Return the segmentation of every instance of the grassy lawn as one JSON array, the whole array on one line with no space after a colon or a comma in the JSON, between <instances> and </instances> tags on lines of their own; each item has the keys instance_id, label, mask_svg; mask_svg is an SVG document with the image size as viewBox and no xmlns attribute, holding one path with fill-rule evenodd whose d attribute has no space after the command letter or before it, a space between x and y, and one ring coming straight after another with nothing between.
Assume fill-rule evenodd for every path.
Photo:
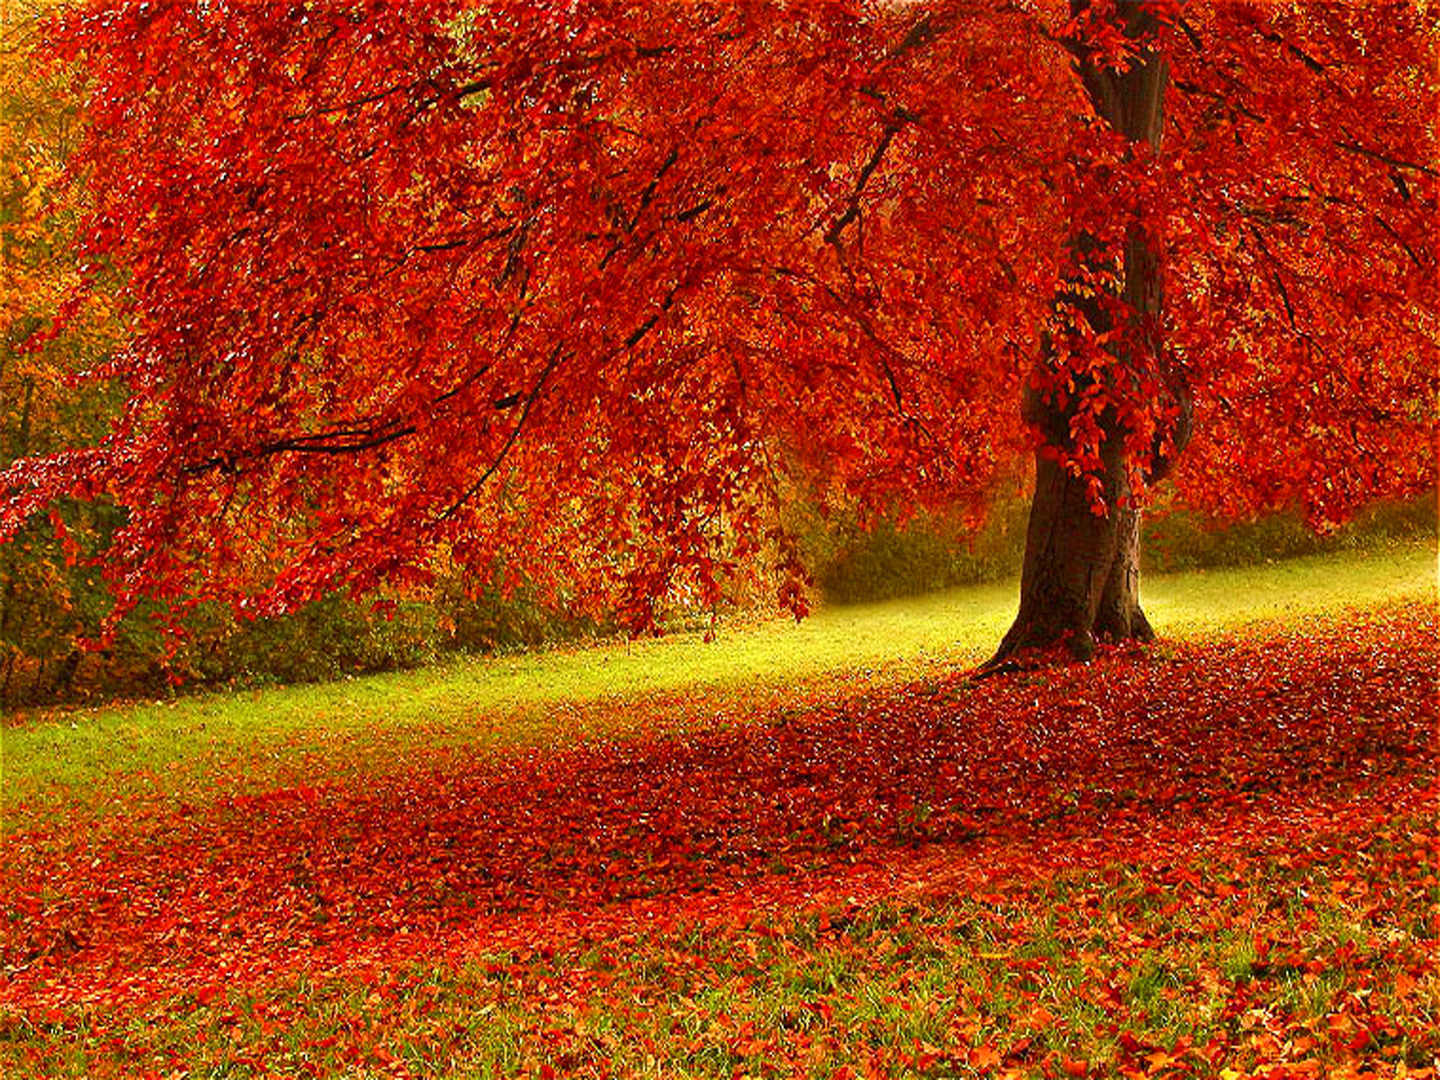
<instances>
[{"instance_id":1,"label":"grassy lawn","mask_svg":"<svg viewBox=\"0 0 1440 1080\"><path fill-rule=\"evenodd\" d=\"M156 793L255 789L300 781L316 769L371 772L412 752L461 745L481 750L551 745L578 738L650 731L657 709L645 709L641 728L623 702L643 698L660 703L667 726L706 725L748 713L759 701L772 708L891 684L981 663L998 642L1015 610L1015 587L1009 584L956 590L886 603L825 609L798 623L785 619L721 628L713 642L694 632L576 649L554 649L321 684L176 698L172 701L24 714L10 718L3 733L3 812L10 829L18 807L105 810L108 796L138 787ZM1265 625L1302 627L1309 618L1435 595L1436 552L1430 546L1396 546L1300 559L1260 567L1150 576L1144 590L1147 613L1165 641L1191 641Z\"/></svg>"},{"instance_id":2,"label":"grassy lawn","mask_svg":"<svg viewBox=\"0 0 1440 1080\"><path fill-rule=\"evenodd\" d=\"M0 888L0 1073L7 1076L1188 1077L1435 1076L1440 1064L1440 787L1437 782L1435 550L1393 547L1251 569L1149 578L1146 604L1164 644L1109 652L1090 664L972 682L965 673L1001 636L1014 589L977 589L723 630L715 644L686 636L509 657L325 685L13 718L4 730L5 853Z\"/></svg>"}]
</instances>

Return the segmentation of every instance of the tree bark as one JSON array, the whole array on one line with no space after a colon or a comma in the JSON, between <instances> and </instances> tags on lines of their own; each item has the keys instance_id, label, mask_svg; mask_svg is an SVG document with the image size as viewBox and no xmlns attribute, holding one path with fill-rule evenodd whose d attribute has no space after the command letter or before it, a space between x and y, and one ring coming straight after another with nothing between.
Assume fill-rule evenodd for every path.
<instances>
[{"instance_id":1,"label":"tree bark","mask_svg":"<svg viewBox=\"0 0 1440 1080\"><path fill-rule=\"evenodd\" d=\"M1072 475L1057 459L1054 450L1068 439L1070 414L1028 393L1025 405L1027 419L1045 433L1046 443L1036 453L1036 479L1026 539L1019 610L1014 623L987 667L998 667L1019 651L1065 643L1078 659L1092 656L1097 638L1150 640L1154 635L1139 602L1140 510L1131 497L1129 473L1122 449L1123 429L1112 409L1102 415L1099 479L1108 513L1095 514L1085 478ZM1147 142L1154 153L1160 148L1168 62L1158 51L1144 51L1122 72L1102 65L1081 40L1072 43L1077 72L1098 115L1130 140ZM1122 294L1146 346L1159 356L1162 285L1160 261L1137 221L1127 225ZM1181 413L1172 436L1174 453L1151 464L1146 479L1159 479L1189 438L1190 406L1188 389L1175 378L1168 387ZM1156 31L1156 19L1135 0L1120 0L1112 17L1133 41ZM1075 300L1078 290L1069 297L1098 333L1112 328L1102 305ZM1080 233L1071 239L1083 264L1089 238ZM1109 378L1125 378L1124 357L1118 355ZM1079 15L1089 6L1089 0L1072 0L1072 13Z\"/></svg>"}]
</instances>

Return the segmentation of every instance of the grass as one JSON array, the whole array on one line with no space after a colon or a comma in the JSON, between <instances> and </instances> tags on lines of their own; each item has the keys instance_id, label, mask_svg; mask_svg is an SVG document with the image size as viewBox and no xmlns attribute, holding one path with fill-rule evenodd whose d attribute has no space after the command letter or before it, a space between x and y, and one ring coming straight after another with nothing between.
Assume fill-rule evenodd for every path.
<instances>
[{"instance_id":1,"label":"grass","mask_svg":"<svg viewBox=\"0 0 1440 1080\"><path fill-rule=\"evenodd\" d=\"M721 628L712 642L697 633L451 663L429 669L238 693L209 693L159 702L17 714L7 719L0 762L5 828L13 828L17 808L40 814L48 807L104 812L112 797L142 789L161 797L194 790L200 781L229 791L296 783L316 770L373 771L418 750L461 745L481 752L635 733L617 700L667 696L676 726L713 725L763 702L769 706L847 694L980 662L1000 639L1013 613L1015 587L1007 585L962 588L919 598L821 610L799 624L785 619ZM1265 566L1150 576L1143 587L1147 614L1166 639L1195 639L1259 624L1298 623L1323 613L1435 596L1435 552L1431 546L1402 545L1296 559ZM705 714L687 714L687 690L707 688Z\"/></svg>"}]
</instances>

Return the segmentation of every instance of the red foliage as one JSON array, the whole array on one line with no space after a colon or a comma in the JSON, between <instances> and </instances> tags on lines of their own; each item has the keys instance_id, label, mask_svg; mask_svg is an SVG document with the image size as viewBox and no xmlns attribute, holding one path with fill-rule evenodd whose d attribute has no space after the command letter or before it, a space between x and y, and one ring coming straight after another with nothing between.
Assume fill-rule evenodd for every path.
<instances>
[{"instance_id":1,"label":"red foliage","mask_svg":"<svg viewBox=\"0 0 1440 1080\"><path fill-rule=\"evenodd\" d=\"M1181 370L1195 397L1199 429L1180 481L1191 501L1232 512L1301 501L1318 522L1340 517L1362 500L1433 484L1437 340L1436 16L1433 4L1172 4L1159 42L1171 69L1162 153L1124 144L1093 118L1065 46L1080 34L1117 65L1133 46L1106 17L1069 22L1070 4L947 0L932 4L489 3L143 4L96 0L53 30L53 50L90 74L88 142L80 156L88 269L119 287L135 336L104 370L129 387L129 405L103 445L9 468L0 479L0 534L63 494L110 495L132 512L111 556L121 596L211 594L280 609L332 586L414 578L436 548L486 574L500 550L537 580L586 581L644 623L654 598L679 581L713 598L725 562L769 546L792 579L799 571L776 509L796 482L882 500L983 504L1001 467L1032 444L1015 408L1077 230L1112 248L1129 221L1166 245L1166 357L1130 355L1125 379L1091 380L1118 350L1081 328L1040 383L1051 397L1079 394L1074 461L1090 461L1105 406L1117 410L1134 457L1143 457L1175 420L1156 390L1158 367Z\"/></svg>"},{"instance_id":2,"label":"red foliage","mask_svg":"<svg viewBox=\"0 0 1440 1080\"><path fill-rule=\"evenodd\" d=\"M199 804L24 827L7 838L0 945L8 972L0 1002L25 1011L80 1001L134 1004L180 990L362 965L614 934L628 925L734 919L773 904L800 908L924 888L979 888L989 881L1046 876L1067 866L1184 864L1204 851L1284 854L1291 840L1328 827L1349 831L1407 808L1436 805L1437 713L1433 674L1440 660L1433 611L1414 609L1301 639L1219 643L1160 657L1113 652L1092 668L970 683L960 676L839 706L824 702L801 714L763 715L732 729L477 760L446 751L403 771L237 798L198 791Z\"/></svg>"}]
</instances>

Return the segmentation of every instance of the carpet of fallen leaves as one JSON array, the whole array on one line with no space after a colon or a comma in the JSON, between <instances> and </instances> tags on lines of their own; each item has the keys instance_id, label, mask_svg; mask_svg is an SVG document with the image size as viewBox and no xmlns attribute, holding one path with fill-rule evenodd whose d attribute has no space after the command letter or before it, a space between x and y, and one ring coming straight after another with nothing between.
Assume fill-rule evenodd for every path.
<instances>
[{"instance_id":1,"label":"carpet of fallen leaves","mask_svg":"<svg viewBox=\"0 0 1440 1080\"><path fill-rule=\"evenodd\" d=\"M486 755L446 749L380 773L243 796L199 791L191 803L136 802L131 813L25 818L7 838L0 901L0 1041L38 1072L61 1068L47 1051L78 1035L123 1063L128 1032L250 992L249 1035L234 1042L233 1075L267 1072L266 1052L281 1021L257 1021L253 1009L276 986L389 986L378 1000L415 1004L396 974L416 963L540 980L523 962L550 964L603 943L706 939L709 952L780 948L806 913L822 913L824 928L886 906L919 925L951 925L958 902L1011 911L1011 924L1092 916L1064 882L1124 868L1154 894L1206 898L1220 928L1238 897L1265 911L1247 867L1287 875L1324 862L1326 888L1353 889L1358 917L1380 926L1435 902L1437 863L1437 634L1433 607L1415 604L1294 633L1105 654L1091 665L1027 671L976 681L961 673L847 699L805 701L696 732L669 733L658 716L655 736ZM1295 1047L1324 1046L1327 1072L1389 1068L1383 1075L1429 1075L1437 1039L1377 1013L1362 982L1322 1033L1273 1030L1247 1012L1245 983L1230 988L1234 1024L1245 1026L1256 1076L1311 1076ZM949 1029L887 1061L874 1048L821 1075L1087 1074L1085 1060L1029 1050L1013 1015L1009 1034L961 1025L952 1009ZM573 967L535 1002L535 1046L551 1045L555 1010L603 986L608 1002L666 994L614 958L587 974ZM1117 1028L1110 1068L1133 1075L1225 1075L1230 1049L1151 1044ZM719 1066L769 1061L756 1075L810 1075L820 1058L792 1053L807 1025L754 1026ZM1414 1014L1436 1017L1435 916L1430 912L1427 954L1396 959L1401 988L1431 996ZM512 1071L604 1071L616 1048L592 1037L579 1057L525 1056L502 1066ZM425 1066L347 1028L330 1045L370 1048L349 1066L405 1076ZM1317 973L1346 958L1307 956L1255 934L1249 963ZM1088 961L1112 988L1122 961L1102 952ZM1038 1029L1056 1018L1033 1000L1023 1018ZM184 1071L184 1048L171 1048L165 1074ZM1127 941L1115 909L1111 953ZM281 1072L317 1069L303 1054Z\"/></svg>"}]
</instances>

